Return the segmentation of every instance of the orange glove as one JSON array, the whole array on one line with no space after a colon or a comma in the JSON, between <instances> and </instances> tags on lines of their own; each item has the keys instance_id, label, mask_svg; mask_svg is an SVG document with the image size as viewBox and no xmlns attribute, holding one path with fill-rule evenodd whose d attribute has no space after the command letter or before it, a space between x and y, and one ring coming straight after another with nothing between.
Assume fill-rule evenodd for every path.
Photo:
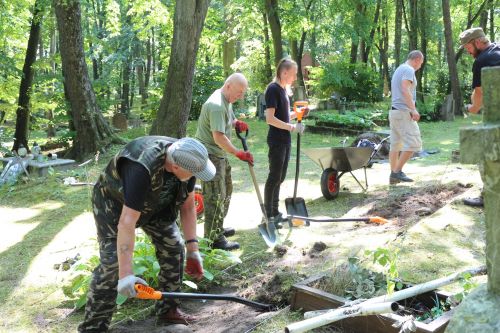
<instances>
[{"instance_id":1,"label":"orange glove","mask_svg":"<svg viewBox=\"0 0 500 333\"><path fill-rule=\"evenodd\" d=\"M249 129L248 124L242 121L238 120L236 120L235 127L236 131L241 133L247 131Z\"/></svg>"},{"instance_id":2,"label":"orange glove","mask_svg":"<svg viewBox=\"0 0 500 333\"><path fill-rule=\"evenodd\" d=\"M249 162L252 166L254 161L253 158L253 157L251 153L247 151L240 150L235 154L240 160Z\"/></svg>"},{"instance_id":3,"label":"orange glove","mask_svg":"<svg viewBox=\"0 0 500 333\"><path fill-rule=\"evenodd\" d=\"M201 257L199 251L188 251L187 254L185 272L189 275L197 280L201 280L203 276L202 258Z\"/></svg>"}]
</instances>

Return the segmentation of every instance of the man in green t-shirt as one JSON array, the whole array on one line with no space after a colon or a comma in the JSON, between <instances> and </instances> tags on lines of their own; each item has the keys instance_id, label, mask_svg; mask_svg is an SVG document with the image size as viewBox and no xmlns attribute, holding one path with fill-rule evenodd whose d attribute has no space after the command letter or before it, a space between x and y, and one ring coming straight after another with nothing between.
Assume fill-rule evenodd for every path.
<instances>
[{"instance_id":1,"label":"man in green t-shirt","mask_svg":"<svg viewBox=\"0 0 500 333\"><path fill-rule=\"evenodd\" d=\"M215 91L203 105L197 127L196 138L204 144L208 151L210 159L216 168L216 176L210 181L202 181L202 185L205 209L204 237L212 241L212 247L227 250L234 250L239 248L239 243L227 241L226 236L234 235L234 228L223 228L223 222L228 210L232 192L231 167L227 158L227 154L233 154L241 160L253 164L253 157L251 153L236 148L231 142L231 132L233 127L242 132L248 130L248 126L245 122L235 119L232 104L243 97L248 86L245 76L240 73L234 73L227 78L222 88Z\"/></svg>"}]
</instances>

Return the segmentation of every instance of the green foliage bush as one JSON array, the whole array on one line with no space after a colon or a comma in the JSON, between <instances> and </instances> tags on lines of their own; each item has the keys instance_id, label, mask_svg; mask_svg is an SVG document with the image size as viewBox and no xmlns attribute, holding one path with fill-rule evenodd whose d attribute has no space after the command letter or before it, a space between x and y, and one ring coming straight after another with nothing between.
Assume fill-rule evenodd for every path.
<instances>
[{"instance_id":1,"label":"green foliage bush","mask_svg":"<svg viewBox=\"0 0 500 333\"><path fill-rule=\"evenodd\" d=\"M367 65L363 63L358 63L352 64L344 60L335 60L327 62L321 67L310 68L311 72L311 83L315 92L319 98L329 98L335 93L346 98L347 101L370 102L381 101L383 96L382 86L378 73Z\"/></svg>"},{"instance_id":2,"label":"green foliage bush","mask_svg":"<svg viewBox=\"0 0 500 333\"><path fill-rule=\"evenodd\" d=\"M322 113L317 115L316 125L323 126L341 128L346 128L356 130L368 130L373 128L378 125L382 126L387 124L387 118L388 116L387 111L368 109L359 109L355 111L349 111L345 114L331 113Z\"/></svg>"},{"instance_id":3,"label":"green foliage bush","mask_svg":"<svg viewBox=\"0 0 500 333\"><path fill-rule=\"evenodd\" d=\"M223 68L220 66L207 66L205 67L200 67L196 68L194 78L193 86L192 103L189 118L190 120L194 120L198 119L201 111L202 106L210 96L216 89L221 88L225 80L223 72Z\"/></svg>"}]
</instances>

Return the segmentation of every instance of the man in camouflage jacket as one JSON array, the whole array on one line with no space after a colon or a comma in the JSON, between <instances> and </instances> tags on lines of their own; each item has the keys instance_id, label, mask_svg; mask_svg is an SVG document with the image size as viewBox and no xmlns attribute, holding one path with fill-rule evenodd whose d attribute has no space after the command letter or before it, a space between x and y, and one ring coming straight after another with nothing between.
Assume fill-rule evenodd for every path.
<instances>
[{"instance_id":1,"label":"man in camouflage jacket","mask_svg":"<svg viewBox=\"0 0 500 333\"><path fill-rule=\"evenodd\" d=\"M136 227L141 227L150 238L156 250L156 256L160 265L159 280L159 290L175 292L179 292L183 277L184 249L186 243L186 273L200 280L204 274L196 236L196 216L193 191L197 177L208 182L215 174L215 168L208 158L208 153L205 147L197 140L190 138L177 139L159 136L139 137L127 144L109 163L94 187L92 201L98 239L100 256L100 264L94 271L86 304L84 321L78 327L79 332L107 332L115 308L117 293L130 297L136 296L134 285L147 283L134 275L132 263ZM161 300L156 303L155 313L160 321L186 324L195 318L180 311L178 307L179 302L174 300ZM186 242L184 242L177 224L178 213Z\"/></svg>"}]
</instances>

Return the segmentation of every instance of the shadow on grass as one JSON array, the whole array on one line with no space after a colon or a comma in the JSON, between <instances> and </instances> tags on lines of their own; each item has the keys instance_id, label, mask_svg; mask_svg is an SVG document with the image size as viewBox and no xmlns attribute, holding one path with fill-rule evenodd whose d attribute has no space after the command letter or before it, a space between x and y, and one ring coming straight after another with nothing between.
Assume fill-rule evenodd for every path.
<instances>
[{"instance_id":1,"label":"shadow on grass","mask_svg":"<svg viewBox=\"0 0 500 333\"><path fill-rule=\"evenodd\" d=\"M63 188L54 177L43 180L34 180L28 184L16 185L14 190L6 193L4 199L0 200L0 205L11 208L30 208L41 210L40 214L28 219L13 222L17 224L37 223L37 226L25 234L22 240L11 246L4 251L0 253L0 302L4 304L26 275L31 264L35 257L55 238L57 234L87 207L85 201L91 202L86 188ZM58 209L43 209L43 204L50 201L62 204ZM43 182L43 185L37 184Z\"/></svg>"}]
</instances>

